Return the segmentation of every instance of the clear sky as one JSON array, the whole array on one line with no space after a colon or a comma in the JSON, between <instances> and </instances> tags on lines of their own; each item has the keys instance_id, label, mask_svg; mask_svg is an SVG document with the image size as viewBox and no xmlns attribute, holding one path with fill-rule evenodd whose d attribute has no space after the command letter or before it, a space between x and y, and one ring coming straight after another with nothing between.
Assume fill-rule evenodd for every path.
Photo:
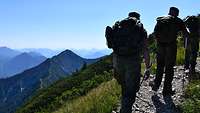
<instances>
[{"instance_id":1,"label":"clear sky","mask_svg":"<svg viewBox=\"0 0 200 113\"><path fill-rule=\"evenodd\" d=\"M106 48L104 33L105 27L108 25L113 25L115 21L120 20L127 17L128 12L133 11L138 11L141 15L141 19L149 34L152 32L156 21L155 20L157 16L167 15L170 6L174 6L178 7L180 11L180 17L182 18L188 15L195 15L200 12L200 0L0 0L0 46L5 46L13 48L49 48L53 49L66 48L75 48L80 49L95 48L99 49Z\"/></svg>"}]
</instances>

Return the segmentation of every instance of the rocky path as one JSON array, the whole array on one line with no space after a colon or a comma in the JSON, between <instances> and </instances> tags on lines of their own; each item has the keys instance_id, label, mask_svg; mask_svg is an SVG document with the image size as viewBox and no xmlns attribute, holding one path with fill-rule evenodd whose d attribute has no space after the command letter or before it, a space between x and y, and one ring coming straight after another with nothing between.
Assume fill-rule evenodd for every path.
<instances>
[{"instance_id":1,"label":"rocky path","mask_svg":"<svg viewBox=\"0 0 200 113\"><path fill-rule=\"evenodd\" d=\"M163 83L163 81L160 88L157 92L152 91L150 85L149 87L149 82L153 80L154 75L151 76L149 80L143 82L139 92L138 92L135 104L133 106L134 113L180 113L179 107L178 106L183 100L184 88L188 82L187 80L182 66L178 66L174 68L175 72L175 75L173 81L173 89L175 89L176 93L174 96L170 97L163 97L162 93ZM184 80L183 78L184 76Z\"/></svg>"},{"instance_id":2,"label":"rocky path","mask_svg":"<svg viewBox=\"0 0 200 113\"><path fill-rule=\"evenodd\" d=\"M137 95L136 100L133 106L133 113L180 113L180 109L178 105L180 105L180 103L184 101L183 100L184 89L188 82L188 78L185 73L184 70L183 66L178 66L174 67L174 76L175 74L173 81L173 88L176 92L176 94L170 97L163 97L162 93L163 83L163 81L157 93L151 90L151 86L149 86L149 84L152 80L153 81L155 75L151 75L149 79L148 80L143 82ZM200 72L200 63L198 62L196 70L198 72ZM117 111L119 112L119 108ZM112 112L115 113L117 112Z\"/></svg>"}]
</instances>

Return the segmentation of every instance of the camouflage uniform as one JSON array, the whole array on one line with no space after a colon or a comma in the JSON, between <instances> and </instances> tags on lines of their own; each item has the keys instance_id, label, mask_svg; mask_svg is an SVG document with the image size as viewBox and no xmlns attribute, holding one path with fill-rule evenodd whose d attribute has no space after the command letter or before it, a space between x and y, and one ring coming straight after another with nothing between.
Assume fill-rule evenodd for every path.
<instances>
[{"instance_id":1,"label":"camouflage uniform","mask_svg":"<svg viewBox=\"0 0 200 113\"><path fill-rule=\"evenodd\" d=\"M126 55L125 56L117 54L118 53L113 52L113 59L114 75L118 82L121 86L122 92L121 106L120 113L132 113L132 106L135 101L136 95L136 94L139 90L141 73L141 57L142 49L139 50L139 51L134 54ZM141 26L141 33L140 38L142 39L142 43L143 43L140 48L144 47L146 44L144 46L145 41L147 38L147 33L142 24L140 22ZM133 50L135 49L137 48L133 48Z\"/></svg>"},{"instance_id":2,"label":"camouflage uniform","mask_svg":"<svg viewBox=\"0 0 200 113\"><path fill-rule=\"evenodd\" d=\"M176 42L177 36L179 31L182 31L183 33L187 32L186 28L183 21L179 18L177 16L173 16L174 19L173 22L174 25L173 28L169 28L172 30L173 34L172 34L167 37L166 37L158 32L160 29L158 23L156 25L154 31L157 41L157 64L156 77L154 81L154 84L152 89L155 91L157 91L162 81L164 71L165 73L165 78L163 91L163 95L170 95L173 93L172 88L172 82L174 74L173 66L174 66L176 62L177 46L177 40ZM165 18L167 18L173 15L170 15ZM171 34L167 32L169 31L165 31L168 33L166 34Z\"/></svg>"},{"instance_id":3,"label":"camouflage uniform","mask_svg":"<svg viewBox=\"0 0 200 113\"><path fill-rule=\"evenodd\" d=\"M189 69L193 72L195 72L196 61L198 53L199 47L199 36L200 38L198 31L199 33L199 25L198 18L193 16L193 18L195 18L198 20L194 21L194 23L188 21L190 21L189 18L191 17L187 18L189 19L185 21L187 22L185 22L190 32L189 37L187 41L188 41L188 45L186 49L185 60L185 68L187 69L191 68ZM191 25L187 25L189 24L191 23Z\"/></svg>"},{"instance_id":4,"label":"camouflage uniform","mask_svg":"<svg viewBox=\"0 0 200 113\"><path fill-rule=\"evenodd\" d=\"M121 108L121 109L120 113L131 113L132 111L132 106L135 101L136 94L139 89L140 80L141 74L140 75L141 67L141 60L139 56L140 55L130 56L118 56L117 54L113 54L113 61L114 73L115 77L120 85L121 85L122 91Z\"/></svg>"}]
</instances>

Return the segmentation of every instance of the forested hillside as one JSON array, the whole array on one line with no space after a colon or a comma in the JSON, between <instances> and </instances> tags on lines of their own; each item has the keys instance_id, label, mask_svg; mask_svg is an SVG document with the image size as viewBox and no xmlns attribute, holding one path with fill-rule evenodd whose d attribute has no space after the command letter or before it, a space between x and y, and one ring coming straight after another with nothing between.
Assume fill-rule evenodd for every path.
<instances>
[{"instance_id":1,"label":"forested hillside","mask_svg":"<svg viewBox=\"0 0 200 113\"><path fill-rule=\"evenodd\" d=\"M21 108L16 112L19 113L33 113L42 112L49 113L57 110L61 107L66 103L70 102L70 101L79 97L85 95L92 89L97 87L102 83L108 81L112 79L112 72L111 56L108 56L95 63L88 66L82 68L81 71L75 73L71 76L56 82L56 83L52 85L46 89L40 91L31 99Z\"/></svg>"}]
</instances>

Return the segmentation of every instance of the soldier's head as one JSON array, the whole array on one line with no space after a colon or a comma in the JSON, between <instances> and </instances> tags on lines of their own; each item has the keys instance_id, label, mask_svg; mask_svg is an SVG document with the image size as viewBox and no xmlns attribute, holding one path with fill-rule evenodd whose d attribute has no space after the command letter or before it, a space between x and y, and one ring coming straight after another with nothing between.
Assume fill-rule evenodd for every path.
<instances>
[{"instance_id":1,"label":"soldier's head","mask_svg":"<svg viewBox=\"0 0 200 113\"><path fill-rule=\"evenodd\" d=\"M174 16L176 16L176 18L179 14L179 9L175 7L170 7L169 14L169 15Z\"/></svg>"},{"instance_id":2,"label":"soldier's head","mask_svg":"<svg viewBox=\"0 0 200 113\"><path fill-rule=\"evenodd\" d=\"M127 15L130 17L134 17L138 19L140 19L140 14L136 12L131 12Z\"/></svg>"}]
</instances>

